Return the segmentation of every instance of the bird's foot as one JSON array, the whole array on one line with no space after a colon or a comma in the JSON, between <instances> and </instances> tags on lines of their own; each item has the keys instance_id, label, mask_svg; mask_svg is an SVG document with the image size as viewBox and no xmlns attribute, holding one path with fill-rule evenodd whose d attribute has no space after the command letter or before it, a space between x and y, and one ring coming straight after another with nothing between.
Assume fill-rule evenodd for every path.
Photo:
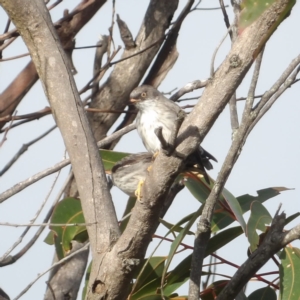
<instances>
[{"instance_id":1,"label":"bird's foot","mask_svg":"<svg viewBox=\"0 0 300 300\"><path fill-rule=\"evenodd\" d=\"M153 154L152 158L152 162L155 160L159 153L159 151L157 151ZM152 168L152 164L151 164L147 167L147 171L150 172Z\"/></svg>"},{"instance_id":2,"label":"bird's foot","mask_svg":"<svg viewBox=\"0 0 300 300\"><path fill-rule=\"evenodd\" d=\"M157 151L153 154L152 159L152 161L154 161L158 155L159 153L159 151Z\"/></svg>"},{"instance_id":3,"label":"bird's foot","mask_svg":"<svg viewBox=\"0 0 300 300\"><path fill-rule=\"evenodd\" d=\"M141 201L142 199L142 190L141 192L142 188L143 184L144 184L144 180L140 180L138 184L137 188L135 192L135 196L136 196L138 201L141 202L143 201Z\"/></svg>"}]
</instances>

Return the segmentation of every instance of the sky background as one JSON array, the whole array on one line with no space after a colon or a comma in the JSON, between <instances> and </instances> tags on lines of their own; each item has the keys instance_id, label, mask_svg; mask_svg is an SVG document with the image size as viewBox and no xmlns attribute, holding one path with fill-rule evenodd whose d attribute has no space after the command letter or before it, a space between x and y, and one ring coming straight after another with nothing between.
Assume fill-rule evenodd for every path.
<instances>
[{"instance_id":1,"label":"sky background","mask_svg":"<svg viewBox=\"0 0 300 300\"><path fill-rule=\"evenodd\" d=\"M266 206L273 217L280 203L288 216L300 210L299 198L300 184L298 172L300 165L299 119L300 104L299 100L300 85L295 83L277 102L251 133L226 185L227 189L237 196L244 194L256 195L256 191L264 188L281 186L294 189L285 192L267 202ZM202 10L191 13L184 22L178 40L179 59L159 88L163 92L168 92L176 88L181 88L190 81L209 78L211 55L226 32L221 10ZM300 41L295 29L300 27L300 6L297 2L291 14L280 26L267 44L265 52L256 94L261 94L268 90L283 72L293 58L299 55ZM65 154L65 148L58 128L45 138L31 147L0 179L0 193L20 182L62 160ZM45 229L44 233L37 242L17 263L0 269L0 287L13 299L39 274L50 266L53 256L53 248L42 242L49 229ZM33 217L50 190L56 175L50 175L1 204L0 209L0 222L19 223L28 223ZM6 141L0 150L0 170L22 145L41 135L55 123L51 115L10 130ZM209 175L216 179L231 143L231 132L229 111L227 106L201 145L218 159ZM76 47L95 45L100 34L108 34L108 28L111 24L111 14L112 2L108 1L92 20L76 37ZM141 0L120 1L116 0L116 11L127 24L135 37L137 33L149 1ZM75 78L79 90L91 79L95 49L74 50L73 59L78 73ZM172 223L197 209L199 204L185 188L178 196L166 216L166 220ZM38 111L49 105L39 82L38 81L17 108L17 115ZM0 63L0 91L1 93L29 61L29 57ZM217 253L230 261L240 265L246 258L247 241L244 235ZM0 227L0 258L18 238L25 228ZM146 150L136 132L131 132L122 138L115 150L134 153ZM42 299L45 290L48 275L44 275L21 299ZM58 192L70 169L64 168L37 223L42 222L44 216ZM27 52L26 47L19 37L3 54L3 59ZM118 217L122 215L126 202L127 196L114 187L112 193ZM80 1L66 0L51 12L53 21L57 21L62 15L64 9L72 10ZM216 56L215 69L226 56L230 48L230 41L228 37ZM246 96L251 76L251 70L237 91L237 97ZM219 0L203 0L199 8L218 7ZM37 228L33 228L13 253L17 253L34 234ZM3 32L7 19L6 15L0 7L0 32ZM114 28L115 46L122 45L117 27ZM216 270L220 273L234 272L234 269L227 266L221 266ZM168 245L167 243L158 250L157 255L167 255ZM230 1L224 1L228 6L227 10L231 22L233 17ZM259 272L275 269L274 264L270 263ZM187 285L178 290L182 294L187 294ZM201 95L201 90L187 95L188 97ZM181 1L175 17L187 1ZM238 109L241 114L244 103L238 102ZM172 267L176 265L183 256L176 258ZM192 244L194 240L190 237L184 242ZM252 286L251 290L263 285L259 283ZM287 226L287 229L296 224L297 220ZM159 233L164 234L165 230L160 228ZM299 241L292 244L299 247ZM182 105L196 103L192 101ZM186 250L183 255L189 254Z\"/></svg>"}]
</instances>

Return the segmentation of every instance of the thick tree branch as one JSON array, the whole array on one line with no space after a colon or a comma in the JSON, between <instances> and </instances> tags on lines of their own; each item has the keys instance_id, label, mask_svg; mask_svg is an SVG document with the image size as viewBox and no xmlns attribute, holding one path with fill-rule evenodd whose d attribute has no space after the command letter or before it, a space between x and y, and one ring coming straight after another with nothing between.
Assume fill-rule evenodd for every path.
<instances>
[{"instance_id":1,"label":"thick tree branch","mask_svg":"<svg viewBox=\"0 0 300 300\"><path fill-rule=\"evenodd\" d=\"M57 125L61 132L71 161L74 174L77 183L84 215L87 222L97 222L97 225L87 227L90 240L92 253L94 261L93 267L98 269L97 261L109 250L118 238L120 233L114 208L108 187L105 173L96 143L92 133L72 75L68 69L69 63L55 31L48 11L42 1L19 0L9 1L2 0L1 3L11 18L28 47L52 109ZM90 279L94 281L96 273L92 271Z\"/></svg>"}]
</instances>

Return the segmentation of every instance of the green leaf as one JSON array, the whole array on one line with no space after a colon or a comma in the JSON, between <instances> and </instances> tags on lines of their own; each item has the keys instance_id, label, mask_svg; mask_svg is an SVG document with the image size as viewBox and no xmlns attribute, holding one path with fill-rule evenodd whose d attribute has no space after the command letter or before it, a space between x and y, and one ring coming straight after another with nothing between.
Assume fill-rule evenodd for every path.
<instances>
[{"instance_id":1,"label":"green leaf","mask_svg":"<svg viewBox=\"0 0 300 300\"><path fill-rule=\"evenodd\" d=\"M243 217L243 213L239 203L237 199L225 188L224 187L222 194L230 208L234 215L236 219L239 223L245 232L246 232L246 224Z\"/></svg>"},{"instance_id":2,"label":"green leaf","mask_svg":"<svg viewBox=\"0 0 300 300\"><path fill-rule=\"evenodd\" d=\"M290 248L286 247L280 254L281 263L280 268L280 290L281 300L299 300L300 290L299 280L300 276L300 250L297 248Z\"/></svg>"},{"instance_id":3,"label":"green leaf","mask_svg":"<svg viewBox=\"0 0 300 300\"><path fill-rule=\"evenodd\" d=\"M67 252L72 249L71 248L71 240L75 240L82 243L86 241L87 241L88 237L87 231L85 226L67 226L63 231L62 242L64 250ZM71 217L69 219L67 224L80 224L85 223L85 222L82 210L80 210Z\"/></svg>"},{"instance_id":4,"label":"green leaf","mask_svg":"<svg viewBox=\"0 0 300 300\"><path fill-rule=\"evenodd\" d=\"M214 233L225 228L229 225L235 221L235 219L232 213L226 210L225 209L224 207L219 204L221 203L217 203L216 206L212 220L211 227L211 231Z\"/></svg>"},{"instance_id":5,"label":"green leaf","mask_svg":"<svg viewBox=\"0 0 300 300\"><path fill-rule=\"evenodd\" d=\"M192 255L190 254L179 263L173 270L168 273L167 278L167 283L165 288L164 286L164 293L169 294L173 293L175 291L173 288L173 284L178 283L182 282L182 283L186 282L186 279L188 279L190 275L191 259Z\"/></svg>"},{"instance_id":6,"label":"green leaf","mask_svg":"<svg viewBox=\"0 0 300 300\"><path fill-rule=\"evenodd\" d=\"M45 239L44 240L45 243L49 245L54 245L54 241L55 237L54 236L54 232L52 231L50 231L47 235Z\"/></svg>"},{"instance_id":7,"label":"green leaf","mask_svg":"<svg viewBox=\"0 0 300 300\"><path fill-rule=\"evenodd\" d=\"M111 170L115 163L122 159L123 158L131 154L131 153L118 152L109 150L101 149L100 151L100 155L102 159L105 171L111 171Z\"/></svg>"},{"instance_id":8,"label":"green leaf","mask_svg":"<svg viewBox=\"0 0 300 300\"><path fill-rule=\"evenodd\" d=\"M199 202L203 204L206 200L210 193L213 185L213 181L211 178L211 183L209 186L203 178L200 178L196 176L197 175L192 172L187 172L183 174L185 175L178 175L182 178L184 178L183 182L188 189L191 193Z\"/></svg>"},{"instance_id":9,"label":"green leaf","mask_svg":"<svg viewBox=\"0 0 300 300\"><path fill-rule=\"evenodd\" d=\"M189 231L191 227L202 212L202 208L199 208L192 216L185 226L180 232L172 243L170 249L168 257L163 273L162 280L162 285L164 281L167 271L172 260L176 252L182 241Z\"/></svg>"},{"instance_id":10,"label":"green leaf","mask_svg":"<svg viewBox=\"0 0 300 300\"><path fill-rule=\"evenodd\" d=\"M183 228L183 227L176 224L176 225L173 224L166 221L162 219L160 219L160 223L165 226L165 227L173 232L180 232ZM189 232L188 230L187 235L194 235L194 232L190 231Z\"/></svg>"},{"instance_id":11,"label":"green leaf","mask_svg":"<svg viewBox=\"0 0 300 300\"><path fill-rule=\"evenodd\" d=\"M185 283L189 280L189 275L188 277L182 278L183 279L179 281L179 280L173 283L172 284L167 281L166 285L163 290L164 291L164 295L169 295L171 294L179 288Z\"/></svg>"},{"instance_id":12,"label":"green leaf","mask_svg":"<svg viewBox=\"0 0 300 300\"><path fill-rule=\"evenodd\" d=\"M269 213L265 207L259 202L258 201L254 201L251 205L251 214L247 224L247 232L248 240L250 244L250 251L252 252L258 247L259 243L259 237L256 231L257 229L263 232L267 231L266 230L266 225L264 224L268 224L271 223L272 219L271 215Z\"/></svg>"},{"instance_id":13,"label":"green leaf","mask_svg":"<svg viewBox=\"0 0 300 300\"><path fill-rule=\"evenodd\" d=\"M71 198L66 198L59 202L55 207L51 221L52 224L64 224L81 223L85 223L82 211L81 204L79 199ZM75 237L86 230L85 226L50 226L50 228L54 233L54 240L57 254L59 259L63 258L71 249L71 242ZM80 236L80 241L82 241L82 236Z\"/></svg>"},{"instance_id":14,"label":"green leaf","mask_svg":"<svg viewBox=\"0 0 300 300\"><path fill-rule=\"evenodd\" d=\"M209 241L206 249L205 256L207 256L221 248L227 244L243 233L243 229L239 226L235 227L234 227L224 230L221 232L212 237Z\"/></svg>"},{"instance_id":15,"label":"green leaf","mask_svg":"<svg viewBox=\"0 0 300 300\"><path fill-rule=\"evenodd\" d=\"M298 211L297 213L296 213L292 215L287 218L286 219L285 221L285 225L289 224L291 222L299 216L300 214Z\"/></svg>"},{"instance_id":16,"label":"green leaf","mask_svg":"<svg viewBox=\"0 0 300 300\"><path fill-rule=\"evenodd\" d=\"M243 0L241 4L241 12L238 26L240 30L244 30L245 28L249 26L257 19L262 15L264 11L272 5L277 0L267 0L269 1L263 0Z\"/></svg>"},{"instance_id":17,"label":"green leaf","mask_svg":"<svg viewBox=\"0 0 300 300\"><path fill-rule=\"evenodd\" d=\"M246 225L242 215L242 211L237 200L228 190L224 188L220 201L217 205L215 211L212 224L212 230L213 232L217 231L222 228L222 223L225 218L228 223L228 218L232 220L232 223L235 219L238 220L243 228L246 229ZM184 175L184 184L198 201L203 204L206 200L210 193L215 181L210 178L210 184L209 186L202 177L200 178L193 172L185 172ZM229 207L227 210L223 207ZM224 205L221 205L223 201Z\"/></svg>"},{"instance_id":18,"label":"green leaf","mask_svg":"<svg viewBox=\"0 0 300 300\"><path fill-rule=\"evenodd\" d=\"M271 187L273 188L268 188L257 191L258 196L254 196L247 194L243 195L236 198L240 205L243 213L249 211L252 202L255 201L262 203L269 199L274 197L280 194L280 192L290 190L290 189L283 187ZM217 232L217 231L226 227L235 221L235 220L231 213L224 208L225 207L220 205L223 203L217 203L213 217L212 226L212 232Z\"/></svg>"},{"instance_id":19,"label":"green leaf","mask_svg":"<svg viewBox=\"0 0 300 300\"><path fill-rule=\"evenodd\" d=\"M266 10L270 8L273 4L276 5L277 0L244 0L241 4L242 9L239 20L238 29L239 34L241 35L244 29L248 27L263 15L267 14ZM256 45L256 48L253 54L254 60L260 52L262 48L274 32L278 26L282 23L283 20L289 16L292 9L296 2L296 0L289 0L287 3L283 4L283 7L273 7L272 9L277 12L275 17L274 15L274 20L269 25L262 40Z\"/></svg>"},{"instance_id":20,"label":"green leaf","mask_svg":"<svg viewBox=\"0 0 300 300\"><path fill-rule=\"evenodd\" d=\"M160 285L160 279L162 275L164 267L164 264L167 257L163 256L164 257L152 257L148 259L150 260L144 260L144 263L140 264L141 267L137 270L137 274L134 278L138 277L138 281L135 287L134 299L135 297L136 299L137 295L143 295L146 293L151 293L156 291L157 287L161 286ZM156 285L153 289L148 286L149 283L154 281L157 280ZM143 269L142 274L140 274L140 271L145 263L147 263L147 264Z\"/></svg>"},{"instance_id":21,"label":"green leaf","mask_svg":"<svg viewBox=\"0 0 300 300\"><path fill-rule=\"evenodd\" d=\"M161 275L159 278L151 280L152 281L146 280L149 281L145 284L144 284L142 288L134 294L135 299L140 299L143 295L148 294L158 293L160 293L160 288L162 280ZM181 278L183 278L182 283L180 278L177 282L171 281L168 273L167 275L167 279L168 277L166 284L169 289L166 293L165 289L163 294L172 297L173 299L172 292L180 286L186 281L188 277L184 276L182 276L183 272L182 268L181 271ZM174 228L178 228L180 225L190 221L193 218L195 218L195 214L198 213L198 216L202 210L201 208L197 211L199 212L193 213L188 215L183 218L169 230L165 236L166 237L175 230L174 229ZM142 270L136 277L137 279L135 285L138 283L139 285L139 278L145 273L145 266L142 266ZM173 284L172 288L169 284ZM136 290L135 286L133 290ZM189 266L188 268L188 273L189 271ZM164 269L163 273L164 271L165 273L165 267ZM149 261L151 258L150 256Z\"/></svg>"},{"instance_id":22,"label":"green leaf","mask_svg":"<svg viewBox=\"0 0 300 300\"><path fill-rule=\"evenodd\" d=\"M147 282L144 286L142 286L140 290L136 291L135 293L131 295L130 299L133 300L145 299L145 297L152 296L154 296L158 294L158 290L160 285L160 278L157 278ZM160 299L161 300L161 296L160 297L159 295Z\"/></svg>"},{"instance_id":23,"label":"green leaf","mask_svg":"<svg viewBox=\"0 0 300 300\"><path fill-rule=\"evenodd\" d=\"M275 291L271 288L268 286L263 288L258 289L250 294L248 297L248 300L277 300L277 296Z\"/></svg>"},{"instance_id":24,"label":"green leaf","mask_svg":"<svg viewBox=\"0 0 300 300\"><path fill-rule=\"evenodd\" d=\"M254 196L247 194L237 197L243 212L244 213L250 210L251 203L254 201L259 201L257 202L263 203L267 200L281 194L281 192L291 190L291 189L283 187L272 187L270 188L262 189L257 191L258 196Z\"/></svg>"}]
</instances>

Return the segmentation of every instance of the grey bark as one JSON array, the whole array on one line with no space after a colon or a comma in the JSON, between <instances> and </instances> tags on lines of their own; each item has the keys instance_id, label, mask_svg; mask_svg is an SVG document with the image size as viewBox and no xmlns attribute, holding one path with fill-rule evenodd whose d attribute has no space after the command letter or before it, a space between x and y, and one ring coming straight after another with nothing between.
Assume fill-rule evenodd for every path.
<instances>
[{"instance_id":1,"label":"grey bark","mask_svg":"<svg viewBox=\"0 0 300 300\"><path fill-rule=\"evenodd\" d=\"M85 217L97 225L87 227L90 239L93 256L96 262L98 253L105 253L119 236L119 229L109 190L107 186L106 177L95 140L92 133L71 73L68 69L69 64L53 26L49 13L44 4L40 0L32 1L7 1L3 0L1 3L22 36L30 52L43 86L46 95L49 101L57 124L60 130L70 157L75 178L78 183L78 188ZM106 211L105 215L100 216L99 211Z\"/></svg>"}]
</instances>

